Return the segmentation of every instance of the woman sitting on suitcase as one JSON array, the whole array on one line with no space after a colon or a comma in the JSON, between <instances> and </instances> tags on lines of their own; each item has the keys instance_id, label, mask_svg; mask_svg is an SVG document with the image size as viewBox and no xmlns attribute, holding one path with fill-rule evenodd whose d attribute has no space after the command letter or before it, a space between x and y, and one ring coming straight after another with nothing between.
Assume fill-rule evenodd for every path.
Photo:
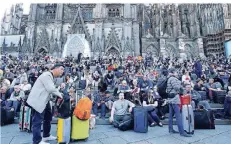
<instances>
[{"instance_id":1,"label":"woman sitting on suitcase","mask_svg":"<svg viewBox=\"0 0 231 144\"><path fill-rule=\"evenodd\" d=\"M150 127L156 126L157 125L161 127L163 127L163 125L160 121L160 120L155 111L155 109L158 105L158 101L156 100L155 99L152 94L145 93L143 99L144 97L143 101L143 105L146 109L147 107L148 113L148 121L150 125Z\"/></svg>"}]
</instances>

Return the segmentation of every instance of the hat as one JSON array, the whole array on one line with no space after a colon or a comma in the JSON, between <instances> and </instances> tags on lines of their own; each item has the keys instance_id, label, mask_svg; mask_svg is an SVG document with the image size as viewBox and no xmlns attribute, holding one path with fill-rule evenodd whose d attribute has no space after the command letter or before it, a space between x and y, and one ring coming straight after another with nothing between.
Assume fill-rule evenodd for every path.
<instances>
[{"instance_id":1,"label":"hat","mask_svg":"<svg viewBox=\"0 0 231 144\"><path fill-rule=\"evenodd\" d=\"M51 69L52 70L56 68L61 67L61 66L64 67L64 65L60 63L56 63Z\"/></svg>"},{"instance_id":2,"label":"hat","mask_svg":"<svg viewBox=\"0 0 231 144\"><path fill-rule=\"evenodd\" d=\"M105 94L110 94L110 92L108 91L106 91Z\"/></svg>"},{"instance_id":3,"label":"hat","mask_svg":"<svg viewBox=\"0 0 231 144\"><path fill-rule=\"evenodd\" d=\"M169 73L174 73L175 71L175 69L174 68L170 68L169 71Z\"/></svg>"}]
</instances>

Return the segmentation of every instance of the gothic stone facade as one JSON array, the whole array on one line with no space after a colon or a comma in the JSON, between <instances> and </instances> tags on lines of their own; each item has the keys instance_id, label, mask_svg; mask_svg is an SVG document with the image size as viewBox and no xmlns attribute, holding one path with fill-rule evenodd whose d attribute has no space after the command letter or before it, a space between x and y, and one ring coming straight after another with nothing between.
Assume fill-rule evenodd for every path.
<instances>
[{"instance_id":1,"label":"gothic stone facade","mask_svg":"<svg viewBox=\"0 0 231 144\"><path fill-rule=\"evenodd\" d=\"M148 5L140 4L31 4L30 9L25 36L23 40L22 51L26 53L47 52L59 56L63 51L64 47L68 40L69 35L74 34L83 34L88 42L92 56L115 54L116 55L120 54L125 56L130 55L144 55L151 54L154 56L161 56L161 55L172 58L178 56L191 58L199 55L203 56L204 51L203 46L203 38L210 34L214 34L226 29L231 29L231 4L152 4ZM72 46L78 48L79 46L73 43Z\"/></svg>"},{"instance_id":2,"label":"gothic stone facade","mask_svg":"<svg viewBox=\"0 0 231 144\"><path fill-rule=\"evenodd\" d=\"M226 25L230 25L231 19L231 9L230 5L224 4L182 4L178 5L174 4L165 5L159 4L155 4L147 6L143 6L142 21L143 21L142 28L142 54L149 54L151 51L155 56L163 55L172 58L178 56L190 58L198 56L204 56L203 42L203 38L206 38L207 35L212 34L218 33L225 29L230 29L231 27Z\"/></svg>"},{"instance_id":3,"label":"gothic stone facade","mask_svg":"<svg viewBox=\"0 0 231 144\"><path fill-rule=\"evenodd\" d=\"M102 55L107 55L111 54L116 55L122 54L126 56L127 55L140 55L139 29L139 25L137 17L137 4L32 4L28 23L27 36L31 46L30 52L37 52L45 50L49 53L54 54L60 55L67 40L69 34L84 34L85 38L88 42L90 46L90 50L93 56Z\"/></svg>"}]
</instances>

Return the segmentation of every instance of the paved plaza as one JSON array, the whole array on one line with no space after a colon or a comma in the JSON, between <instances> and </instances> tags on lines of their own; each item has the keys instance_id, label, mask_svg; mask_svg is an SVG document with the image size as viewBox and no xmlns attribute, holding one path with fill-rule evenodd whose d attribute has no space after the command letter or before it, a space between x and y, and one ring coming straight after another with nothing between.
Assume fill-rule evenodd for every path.
<instances>
[{"instance_id":1,"label":"paved plaza","mask_svg":"<svg viewBox=\"0 0 231 144\"><path fill-rule=\"evenodd\" d=\"M126 144L130 143L135 144L187 144L191 143L196 144L226 144L230 143L231 139L231 125L217 125L215 130L196 130L194 136L190 138L181 137L179 134L169 134L167 130L167 124L163 128L157 127L149 128L148 133L136 133L132 131L128 131L124 132L118 130L114 128L110 125L97 125L95 129L90 131L90 136L87 142L82 141L78 142L72 142L75 144L79 143L94 144ZM32 135L25 132L19 132L17 124L14 124L1 127L1 144L31 144ZM51 130L52 135L56 135L56 125L53 124L52 127L52 132ZM55 144L58 142L54 141L50 144Z\"/></svg>"}]
</instances>

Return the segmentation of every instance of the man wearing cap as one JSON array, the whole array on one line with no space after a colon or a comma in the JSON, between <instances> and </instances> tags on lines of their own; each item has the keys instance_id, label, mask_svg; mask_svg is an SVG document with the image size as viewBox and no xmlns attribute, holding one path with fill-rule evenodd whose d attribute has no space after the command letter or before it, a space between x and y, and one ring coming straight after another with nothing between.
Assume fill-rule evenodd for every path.
<instances>
[{"instance_id":1,"label":"man wearing cap","mask_svg":"<svg viewBox=\"0 0 231 144\"><path fill-rule=\"evenodd\" d=\"M34 110L32 121L33 140L33 144L50 144L44 141L54 140L57 138L51 135L50 134L52 117L52 113L49 101L50 101L51 95L56 96L62 98L62 96L60 92L56 89L53 81L55 77L61 77L64 71L64 66L61 64L55 64L51 69L51 71L47 71L40 75L34 84L28 97L27 102ZM41 127L43 121L43 138L42 140L41 133Z\"/></svg>"}]
</instances>

